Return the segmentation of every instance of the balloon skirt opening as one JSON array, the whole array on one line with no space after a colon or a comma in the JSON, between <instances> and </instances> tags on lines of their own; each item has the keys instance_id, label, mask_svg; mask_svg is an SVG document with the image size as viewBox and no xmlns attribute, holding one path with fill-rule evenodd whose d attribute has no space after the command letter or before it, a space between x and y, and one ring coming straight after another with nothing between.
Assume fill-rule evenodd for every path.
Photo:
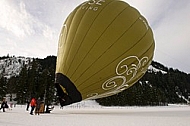
<instances>
[{"instance_id":1,"label":"balloon skirt opening","mask_svg":"<svg viewBox=\"0 0 190 126\"><path fill-rule=\"evenodd\" d=\"M60 103L61 106L65 106L70 104L82 101L82 97L80 92L78 91L76 87L69 78L61 73L56 73L55 76L55 86L57 90L57 93Z\"/></svg>"}]
</instances>

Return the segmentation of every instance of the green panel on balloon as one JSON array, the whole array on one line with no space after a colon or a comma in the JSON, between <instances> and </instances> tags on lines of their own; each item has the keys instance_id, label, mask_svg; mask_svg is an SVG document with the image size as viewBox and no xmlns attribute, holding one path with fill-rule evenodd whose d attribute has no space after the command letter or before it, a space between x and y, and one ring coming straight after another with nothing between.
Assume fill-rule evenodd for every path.
<instances>
[{"instance_id":1,"label":"green panel on balloon","mask_svg":"<svg viewBox=\"0 0 190 126\"><path fill-rule=\"evenodd\" d=\"M152 60L154 52L155 45L152 31L145 18L134 8L125 2L118 0L91 0L81 4L73 10L67 18L63 25L59 40L57 58L55 83L58 90L58 95L62 98L64 93L69 98L69 102L65 105L77 102L86 99L95 99L110 96L118 93L130 87L142 77L145 73Z\"/></svg>"}]
</instances>

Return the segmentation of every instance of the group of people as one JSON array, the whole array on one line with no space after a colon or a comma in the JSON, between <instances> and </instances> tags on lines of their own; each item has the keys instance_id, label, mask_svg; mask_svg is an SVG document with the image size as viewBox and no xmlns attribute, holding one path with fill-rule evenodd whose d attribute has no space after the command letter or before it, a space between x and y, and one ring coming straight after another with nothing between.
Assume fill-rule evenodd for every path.
<instances>
[{"instance_id":1,"label":"group of people","mask_svg":"<svg viewBox=\"0 0 190 126\"><path fill-rule=\"evenodd\" d=\"M29 106L30 104L31 107L30 114L33 115L35 109L35 115L38 114L39 115L41 113L50 113L54 108L54 106L51 106L51 108L48 104L47 106L45 111L44 112L44 107L45 107L42 101L38 98L37 100L34 98L32 98L30 102L29 101L26 109L28 112Z\"/></svg>"},{"instance_id":2,"label":"group of people","mask_svg":"<svg viewBox=\"0 0 190 126\"><path fill-rule=\"evenodd\" d=\"M37 100L34 98L32 98L30 102L27 103L27 108L26 109L28 112L29 108L29 104L31 107L30 113L32 116L35 109L35 114L38 114L39 115L42 102L41 101L39 97Z\"/></svg>"},{"instance_id":3,"label":"group of people","mask_svg":"<svg viewBox=\"0 0 190 126\"><path fill-rule=\"evenodd\" d=\"M5 111L5 109L8 108L9 108L9 107L5 98L3 98L3 102L2 100L0 111L2 108L4 113Z\"/></svg>"},{"instance_id":4,"label":"group of people","mask_svg":"<svg viewBox=\"0 0 190 126\"><path fill-rule=\"evenodd\" d=\"M31 115L33 115L35 111L35 116L36 114L40 115L39 114L44 112L44 104L40 99L39 97L37 100L33 97L30 101L27 101L27 105L26 110L29 111L29 107L31 107L30 112ZM5 112L5 109L9 108L9 107L5 98L4 97L1 103L0 110L1 110L2 108L3 112ZM50 113L50 110L51 112L54 108L54 106L51 107L47 106L46 109L46 113Z\"/></svg>"}]
</instances>

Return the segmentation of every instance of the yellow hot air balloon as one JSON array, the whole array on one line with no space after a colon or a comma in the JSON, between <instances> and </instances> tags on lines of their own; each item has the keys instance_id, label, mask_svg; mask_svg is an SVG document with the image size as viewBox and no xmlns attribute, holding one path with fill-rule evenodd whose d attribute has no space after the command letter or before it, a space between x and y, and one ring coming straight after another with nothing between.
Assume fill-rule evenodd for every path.
<instances>
[{"instance_id":1,"label":"yellow hot air balloon","mask_svg":"<svg viewBox=\"0 0 190 126\"><path fill-rule=\"evenodd\" d=\"M153 35L152 31L145 18L134 8L125 2L118 0L91 0L83 3L74 9L70 14L64 23L60 36L59 41L57 58L55 83L60 101L62 106L77 102L86 99L95 99L110 96L118 93L130 87L142 77L146 71L152 60L155 46Z\"/></svg>"}]
</instances>

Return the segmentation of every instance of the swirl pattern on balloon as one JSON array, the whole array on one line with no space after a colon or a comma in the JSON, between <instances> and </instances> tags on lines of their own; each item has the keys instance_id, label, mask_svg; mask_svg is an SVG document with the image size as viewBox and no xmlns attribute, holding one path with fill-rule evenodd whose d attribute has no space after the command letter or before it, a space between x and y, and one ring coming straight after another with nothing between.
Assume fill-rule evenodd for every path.
<instances>
[{"instance_id":1,"label":"swirl pattern on balloon","mask_svg":"<svg viewBox=\"0 0 190 126\"><path fill-rule=\"evenodd\" d=\"M145 73L146 69L144 69L144 65L145 67L148 62L149 64L148 59L150 59L146 56L140 59L136 56L130 56L125 58L118 63L116 67L116 76L113 77L105 81L102 85L102 89L105 90L106 90L106 92L102 94L95 93L89 94L87 95L88 99L95 99L100 98L105 96L109 96L115 94L116 94L124 90L130 86L133 84L133 83L130 85L129 84L136 76L139 73L137 72L141 72L141 74ZM133 63L128 63L131 61L133 61ZM119 82L121 83L116 83Z\"/></svg>"}]
</instances>

